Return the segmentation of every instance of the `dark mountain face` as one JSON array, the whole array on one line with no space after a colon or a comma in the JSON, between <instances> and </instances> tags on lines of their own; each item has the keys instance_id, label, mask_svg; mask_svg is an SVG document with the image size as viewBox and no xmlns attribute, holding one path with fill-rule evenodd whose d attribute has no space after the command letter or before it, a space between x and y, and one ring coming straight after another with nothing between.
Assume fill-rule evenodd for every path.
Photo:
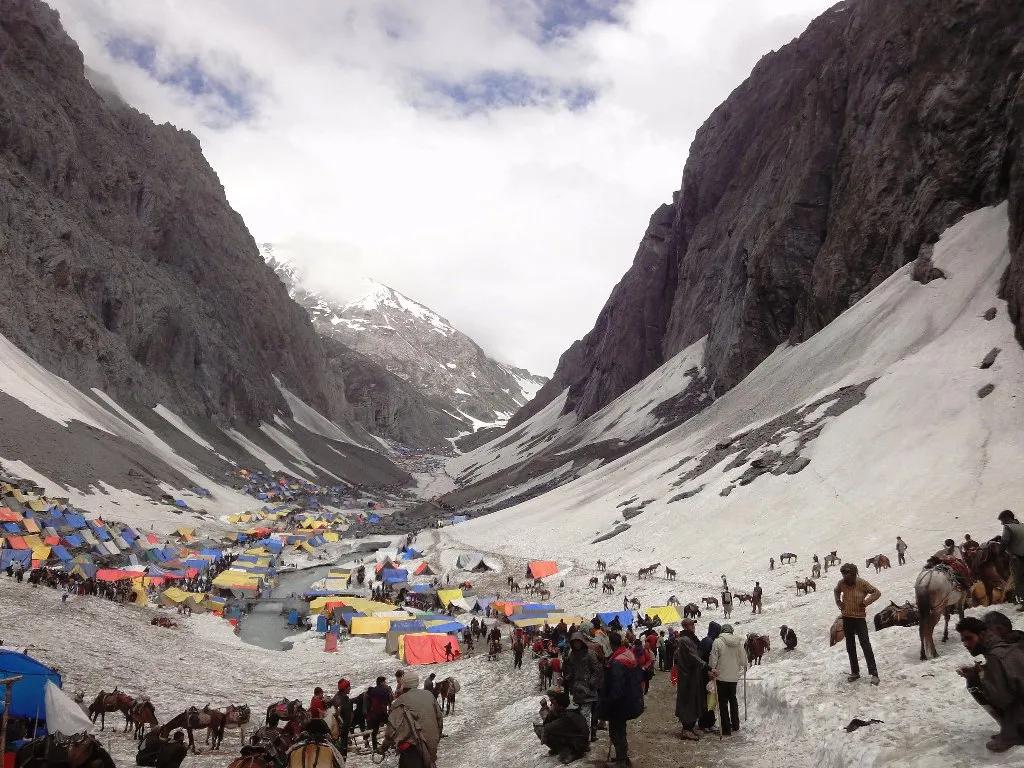
<instances>
[{"instance_id":1,"label":"dark mountain face","mask_svg":"<svg viewBox=\"0 0 1024 768\"><path fill-rule=\"evenodd\" d=\"M678 193L654 214L629 271L614 289L591 332L564 352L552 381L509 424L519 425L569 388L566 408L586 417L599 410L689 344L708 335L704 363L708 388L716 395L730 389L783 342L798 343L810 337L906 263L923 258L941 232L970 210L1010 198L1012 263L1003 285L1020 338L1024 341L1024 82L1024 4L992 0L852 0L839 4L814 21L798 39L761 59L751 74L709 118L695 136Z\"/></svg>"},{"instance_id":2,"label":"dark mountain face","mask_svg":"<svg viewBox=\"0 0 1024 768\"><path fill-rule=\"evenodd\" d=\"M168 125L157 126L143 114L98 95L85 78L81 52L61 28L57 13L34 0L1 0L0 5L0 243L0 331L46 367L83 388L100 387L118 400L164 404L179 412L225 422L266 420L289 409L272 377L328 417L344 417L348 409L342 383L336 380L309 320L260 257L243 221L228 205L223 190L194 136Z\"/></svg>"}]
</instances>

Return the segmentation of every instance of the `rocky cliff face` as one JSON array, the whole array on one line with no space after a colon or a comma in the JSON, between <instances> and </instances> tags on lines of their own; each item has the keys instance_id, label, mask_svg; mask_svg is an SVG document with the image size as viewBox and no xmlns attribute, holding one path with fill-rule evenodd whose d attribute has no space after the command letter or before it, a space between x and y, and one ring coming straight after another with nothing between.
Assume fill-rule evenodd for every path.
<instances>
[{"instance_id":1,"label":"rocky cliff face","mask_svg":"<svg viewBox=\"0 0 1024 768\"><path fill-rule=\"evenodd\" d=\"M689 344L707 335L703 365L709 390L717 395L731 388L781 344L805 341L904 264L924 255L939 233L968 211L1010 197L1012 264L1003 285L1020 338L1024 340L1024 128L1024 5L996 0L848 0L822 15L796 40L765 58L696 133L679 190L653 216L631 267L613 291L592 331L566 351L551 382L510 423L521 424L569 388L565 410L589 417Z\"/></svg>"},{"instance_id":2,"label":"rocky cliff face","mask_svg":"<svg viewBox=\"0 0 1024 768\"><path fill-rule=\"evenodd\" d=\"M478 345L439 314L383 284L368 282L364 296L348 304L334 301L309 287L290 259L271 244L261 244L261 252L297 302L306 308L320 334L358 352L363 357L358 362L358 378L378 382L373 388L349 386L350 398L358 388L362 405L357 409L364 419L368 413L389 414L387 432L402 432L401 418L412 418L416 421L407 439L415 432L421 437L433 432L449 437L496 425L504 425L510 415L526 404L547 380L528 371L494 361ZM376 363L407 386L400 387L366 367L368 362ZM375 391L386 397L377 402L372 395ZM423 402L414 404L416 392ZM381 425L376 416L370 423Z\"/></svg>"},{"instance_id":3,"label":"rocky cliff face","mask_svg":"<svg viewBox=\"0 0 1024 768\"><path fill-rule=\"evenodd\" d=\"M325 415L343 417L348 409L342 384L336 380L313 326L262 259L241 218L228 205L223 190L194 136L168 125L155 125L149 118L111 98L103 99L86 80L81 52L61 28L57 13L35 0L1 0L0 5L0 221L0 332L51 370L84 388L97 386L123 402L163 403L187 415L254 422L289 410L272 377Z\"/></svg>"}]
</instances>

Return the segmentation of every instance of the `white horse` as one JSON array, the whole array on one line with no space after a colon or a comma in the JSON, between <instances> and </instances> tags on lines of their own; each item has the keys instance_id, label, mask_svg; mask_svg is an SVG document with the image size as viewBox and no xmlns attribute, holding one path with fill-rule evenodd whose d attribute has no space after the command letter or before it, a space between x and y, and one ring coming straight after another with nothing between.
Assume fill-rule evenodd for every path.
<instances>
[{"instance_id":1,"label":"white horse","mask_svg":"<svg viewBox=\"0 0 1024 768\"><path fill-rule=\"evenodd\" d=\"M934 641L933 633L940 617L946 618L942 642L948 641L948 626L951 613L955 609L962 620L964 616L964 611L968 593L960 588L951 575L944 569L926 568L919 575L915 584L915 595L920 618L919 629L921 644L920 659L937 658L938 654Z\"/></svg>"}]
</instances>

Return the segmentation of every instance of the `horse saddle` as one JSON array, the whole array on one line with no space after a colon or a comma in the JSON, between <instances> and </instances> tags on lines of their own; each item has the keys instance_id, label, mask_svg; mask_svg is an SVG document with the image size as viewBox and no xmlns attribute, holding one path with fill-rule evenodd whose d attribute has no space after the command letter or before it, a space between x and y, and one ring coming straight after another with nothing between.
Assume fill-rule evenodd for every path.
<instances>
[{"instance_id":1,"label":"horse saddle","mask_svg":"<svg viewBox=\"0 0 1024 768\"><path fill-rule=\"evenodd\" d=\"M971 576L970 569L964 561L955 557L946 556L937 558L939 561L935 568L944 570L961 586L964 591L968 589L971 583Z\"/></svg>"}]
</instances>

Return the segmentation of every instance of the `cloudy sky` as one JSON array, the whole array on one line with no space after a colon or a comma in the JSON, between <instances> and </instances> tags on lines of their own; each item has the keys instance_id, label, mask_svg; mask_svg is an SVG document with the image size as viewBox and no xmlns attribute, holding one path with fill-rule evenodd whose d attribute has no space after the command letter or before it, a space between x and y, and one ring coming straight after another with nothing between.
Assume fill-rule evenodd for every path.
<instances>
[{"instance_id":1,"label":"cloudy sky","mask_svg":"<svg viewBox=\"0 0 1024 768\"><path fill-rule=\"evenodd\" d=\"M111 77L123 98L161 123L167 121L198 134L208 158L257 241L274 243L297 261L314 287L347 300L362 276L374 277L441 312L497 357L549 374L563 349L590 329L613 285L630 264L650 214L678 188L689 144L696 129L766 52L789 41L832 2L825 0L278 0L49 0L83 50L88 66Z\"/></svg>"}]
</instances>

